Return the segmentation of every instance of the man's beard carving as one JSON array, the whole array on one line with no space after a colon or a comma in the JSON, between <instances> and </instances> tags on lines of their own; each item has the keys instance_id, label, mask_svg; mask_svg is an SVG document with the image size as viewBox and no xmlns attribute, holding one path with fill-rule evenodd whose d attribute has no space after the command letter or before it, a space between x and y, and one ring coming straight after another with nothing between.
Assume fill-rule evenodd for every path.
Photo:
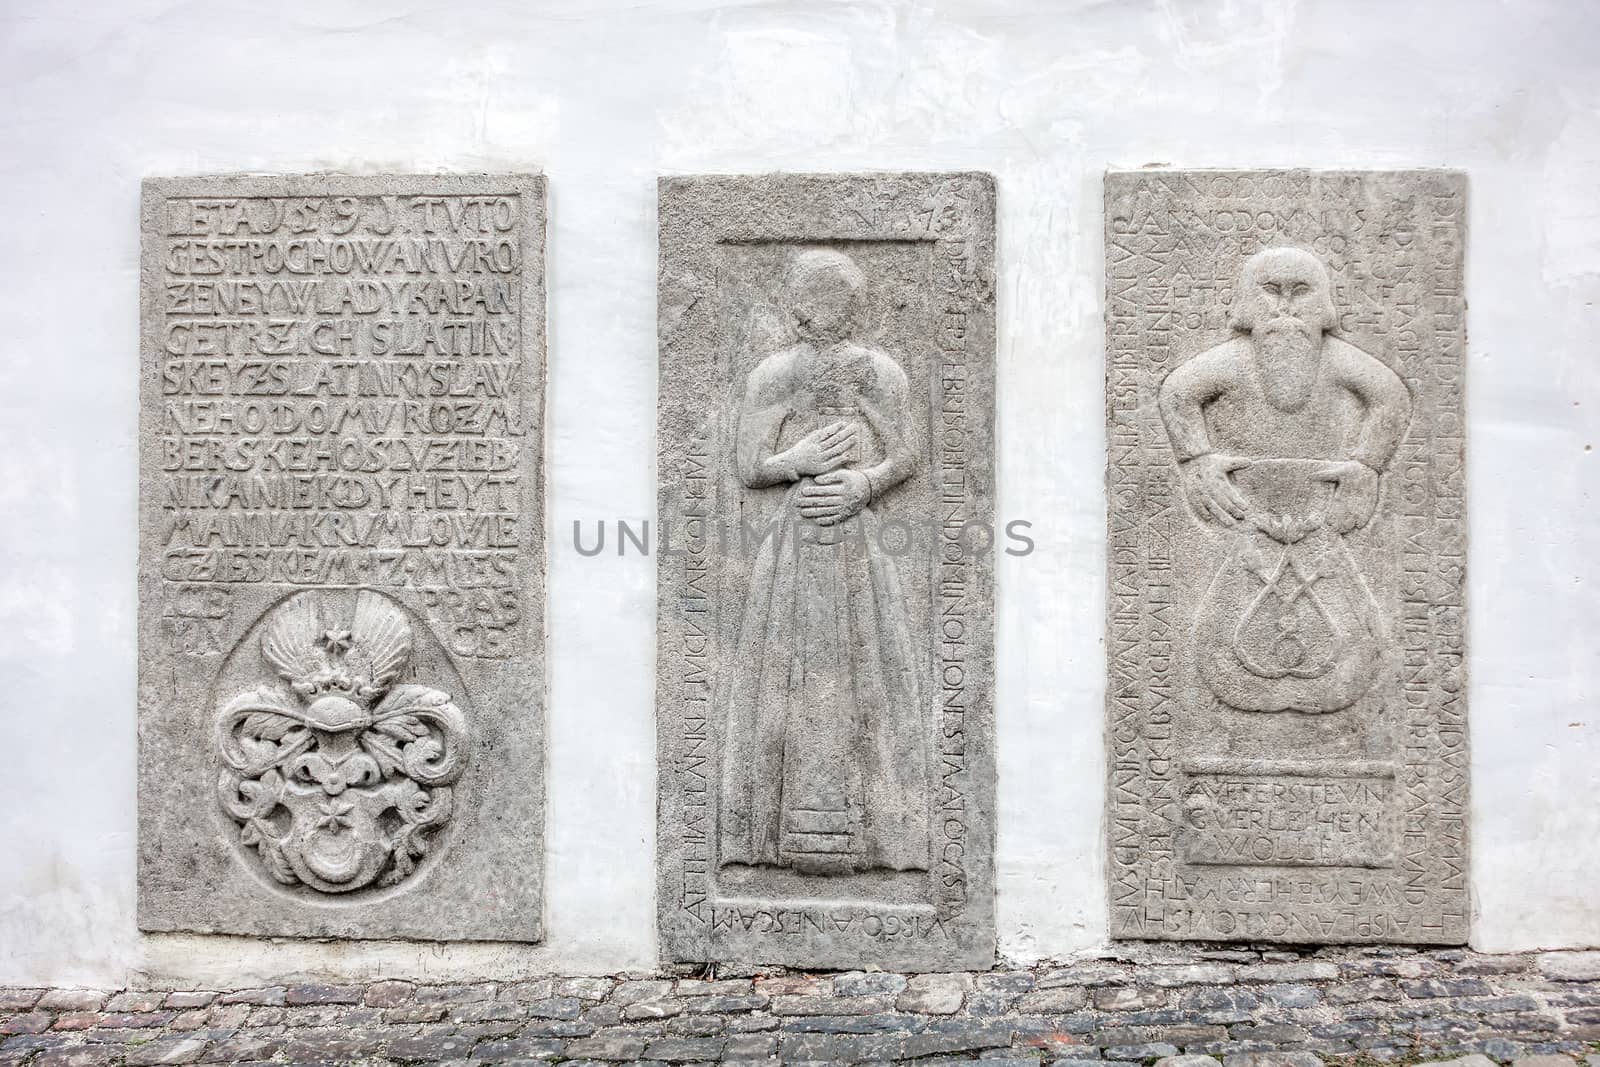
<instances>
[{"instance_id":1,"label":"man's beard carving","mask_svg":"<svg viewBox=\"0 0 1600 1067\"><path fill-rule=\"evenodd\" d=\"M1314 331L1307 323L1293 316L1278 316L1252 330L1257 364L1267 401L1277 410L1290 413L1300 410L1308 401L1318 373L1322 343L1321 331Z\"/></svg>"}]
</instances>

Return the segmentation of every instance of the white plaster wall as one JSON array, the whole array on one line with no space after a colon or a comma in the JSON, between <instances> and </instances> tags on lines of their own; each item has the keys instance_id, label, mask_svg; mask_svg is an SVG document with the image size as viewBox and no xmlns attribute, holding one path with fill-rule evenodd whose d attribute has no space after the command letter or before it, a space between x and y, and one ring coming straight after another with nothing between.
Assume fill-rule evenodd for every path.
<instances>
[{"instance_id":1,"label":"white plaster wall","mask_svg":"<svg viewBox=\"0 0 1600 1067\"><path fill-rule=\"evenodd\" d=\"M647 517L654 506L655 175L703 170L981 168L997 175L1000 194L1000 513L1034 521L1038 552L999 560L999 915L1002 953L1014 958L1060 957L1104 944L1101 798L1103 487L1100 171L1107 166L1458 166L1471 172L1470 379L1474 944L1494 950L1600 944L1600 708L1599 538L1593 496L1600 389L1595 348L1600 271L1600 7L1580 0L1128 0L827 3L336 0L8 0L0 9L0 845L0 983L233 982L292 975L448 975L632 969L653 964L653 561L581 558L571 549L571 521ZM551 729L547 944L541 947L280 943L139 934L134 930L135 457L138 181L142 175L251 171L546 169L551 179L550 305Z\"/></svg>"}]
</instances>

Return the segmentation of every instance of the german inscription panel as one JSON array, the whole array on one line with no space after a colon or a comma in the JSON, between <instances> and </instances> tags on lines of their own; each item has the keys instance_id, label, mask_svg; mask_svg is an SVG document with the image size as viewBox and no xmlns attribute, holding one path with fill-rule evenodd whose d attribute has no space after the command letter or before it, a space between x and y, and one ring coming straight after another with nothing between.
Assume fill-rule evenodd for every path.
<instances>
[{"instance_id":1,"label":"german inscription panel","mask_svg":"<svg viewBox=\"0 0 1600 1067\"><path fill-rule=\"evenodd\" d=\"M933 969L988 967L994 958L992 844L993 182L979 173L669 178L660 183L660 535L658 636L659 910L663 955L674 960Z\"/></svg>"},{"instance_id":2,"label":"german inscription panel","mask_svg":"<svg viewBox=\"0 0 1600 1067\"><path fill-rule=\"evenodd\" d=\"M542 929L544 726L543 460L545 180L536 176L313 176L150 179L143 192L140 562L139 926L147 930L370 938L540 940Z\"/></svg>"},{"instance_id":3,"label":"german inscription panel","mask_svg":"<svg viewBox=\"0 0 1600 1067\"><path fill-rule=\"evenodd\" d=\"M1464 447L1463 419L1465 178L1457 172L1141 171L1106 175L1107 308L1109 873L1113 937L1325 942L1464 943L1468 929Z\"/></svg>"}]
</instances>

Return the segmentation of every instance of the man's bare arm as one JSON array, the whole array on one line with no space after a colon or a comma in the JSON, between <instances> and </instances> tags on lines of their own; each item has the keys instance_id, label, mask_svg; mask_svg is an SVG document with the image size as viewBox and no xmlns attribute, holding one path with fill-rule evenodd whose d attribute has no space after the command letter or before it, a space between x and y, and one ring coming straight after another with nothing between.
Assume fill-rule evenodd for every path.
<instances>
[{"instance_id":1,"label":"man's bare arm","mask_svg":"<svg viewBox=\"0 0 1600 1067\"><path fill-rule=\"evenodd\" d=\"M1412 405L1410 395L1404 383L1396 373L1376 358L1354 346L1331 337L1327 344L1334 381L1354 394L1363 406L1361 429L1350 458L1380 472L1388 465L1409 425Z\"/></svg>"},{"instance_id":2,"label":"man's bare arm","mask_svg":"<svg viewBox=\"0 0 1600 1067\"><path fill-rule=\"evenodd\" d=\"M1203 519L1227 527L1245 518L1246 504L1229 479L1230 472L1249 465L1244 458L1214 455L1205 423L1204 407L1232 387L1240 351L1237 342L1230 342L1196 356L1169 374L1162 384L1157 401L1179 466L1182 489L1190 507Z\"/></svg>"},{"instance_id":3,"label":"man's bare arm","mask_svg":"<svg viewBox=\"0 0 1600 1067\"><path fill-rule=\"evenodd\" d=\"M1204 419L1204 406L1222 394L1231 383L1232 374L1227 350L1232 343L1208 350L1194 357L1171 372L1159 389L1158 404L1176 458L1182 462L1212 451Z\"/></svg>"}]
</instances>

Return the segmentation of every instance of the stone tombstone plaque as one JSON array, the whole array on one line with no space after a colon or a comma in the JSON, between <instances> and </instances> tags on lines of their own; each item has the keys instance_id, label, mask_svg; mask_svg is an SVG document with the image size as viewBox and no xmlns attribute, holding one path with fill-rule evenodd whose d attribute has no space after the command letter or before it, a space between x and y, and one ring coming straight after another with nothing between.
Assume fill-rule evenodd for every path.
<instances>
[{"instance_id":1,"label":"stone tombstone plaque","mask_svg":"<svg viewBox=\"0 0 1600 1067\"><path fill-rule=\"evenodd\" d=\"M1153 171L1109 173L1105 190L1107 263L1109 892L1114 937L1309 942L1463 943L1468 933L1468 756L1465 683L1464 312L1465 177L1457 172Z\"/></svg>"},{"instance_id":2,"label":"stone tombstone plaque","mask_svg":"<svg viewBox=\"0 0 1600 1067\"><path fill-rule=\"evenodd\" d=\"M992 579L994 326L992 178L982 174L700 176L663 179L659 186L660 522L658 641L658 909L663 956L673 960L950 970L991 966L995 948L993 897Z\"/></svg>"},{"instance_id":3,"label":"stone tombstone plaque","mask_svg":"<svg viewBox=\"0 0 1600 1067\"><path fill-rule=\"evenodd\" d=\"M142 929L315 937L536 940L542 936L544 753L543 399L545 375L545 179L537 176L305 176L149 179L143 193L139 678L139 924Z\"/></svg>"}]
</instances>

